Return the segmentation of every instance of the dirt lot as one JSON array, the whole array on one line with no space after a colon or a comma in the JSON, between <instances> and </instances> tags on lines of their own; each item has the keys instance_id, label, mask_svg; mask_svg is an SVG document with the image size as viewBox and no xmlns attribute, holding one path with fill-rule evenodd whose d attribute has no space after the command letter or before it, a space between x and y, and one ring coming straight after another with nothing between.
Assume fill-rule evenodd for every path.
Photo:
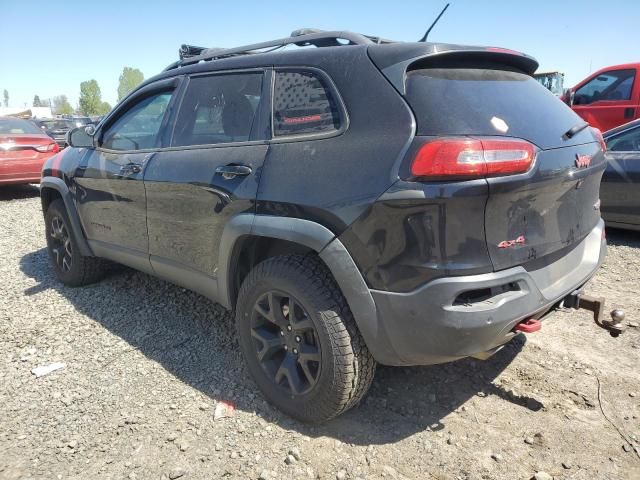
<instances>
[{"instance_id":1,"label":"dirt lot","mask_svg":"<svg viewBox=\"0 0 640 480\"><path fill-rule=\"evenodd\" d=\"M33 187L1 188L0 193L0 479L216 479L221 478L242 479L528 479L541 470L538 478L575 479L640 479L640 327L632 327L617 340L595 327L587 312L558 312L545 321L542 332L517 340L486 362L467 360L444 366L379 369L372 390L361 406L322 427L312 428L286 418L263 401L243 366L228 313L202 297L130 269L118 269L101 283L77 290L59 285L49 267L37 189ZM609 259L591 284L590 293L607 296L611 304L624 307L631 322L640 322L640 234L609 231ZM214 421L215 406L223 400L236 406L235 415ZM63 361L64 368L37 379L31 369Z\"/></svg>"}]
</instances>

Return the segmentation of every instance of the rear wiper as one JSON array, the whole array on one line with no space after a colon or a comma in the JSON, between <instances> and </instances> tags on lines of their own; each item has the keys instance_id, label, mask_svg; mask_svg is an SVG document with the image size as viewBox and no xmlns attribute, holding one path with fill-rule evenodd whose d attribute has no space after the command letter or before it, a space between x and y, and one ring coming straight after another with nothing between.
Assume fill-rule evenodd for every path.
<instances>
[{"instance_id":1,"label":"rear wiper","mask_svg":"<svg viewBox=\"0 0 640 480\"><path fill-rule=\"evenodd\" d=\"M588 122L583 124L577 125L569 129L563 136L564 139L570 139L589 126Z\"/></svg>"}]
</instances>

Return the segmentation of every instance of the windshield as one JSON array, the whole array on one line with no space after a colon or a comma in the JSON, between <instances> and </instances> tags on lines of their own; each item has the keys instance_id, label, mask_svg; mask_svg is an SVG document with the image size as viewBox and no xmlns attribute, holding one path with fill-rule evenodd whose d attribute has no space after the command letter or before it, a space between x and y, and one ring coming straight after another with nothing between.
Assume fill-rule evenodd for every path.
<instances>
[{"instance_id":1,"label":"windshield","mask_svg":"<svg viewBox=\"0 0 640 480\"><path fill-rule=\"evenodd\" d=\"M42 134L42 132L33 122L25 120L20 119L6 118L0 118L0 134Z\"/></svg>"},{"instance_id":2,"label":"windshield","mask_svg":"<svg viewBox=\"0 0 640 480\"><path fill-rule=\"evenodd\" d=\"M406 97L416 115L418 135L496 135L523 138L543 148L563 146L591 141L591 136L576 135L569 141L561 139L565 132L582 121L572 110L530 76L520 72L474 68L435 68L410 71L407 76L407 90Z\"/></svg>"}]
</instances>

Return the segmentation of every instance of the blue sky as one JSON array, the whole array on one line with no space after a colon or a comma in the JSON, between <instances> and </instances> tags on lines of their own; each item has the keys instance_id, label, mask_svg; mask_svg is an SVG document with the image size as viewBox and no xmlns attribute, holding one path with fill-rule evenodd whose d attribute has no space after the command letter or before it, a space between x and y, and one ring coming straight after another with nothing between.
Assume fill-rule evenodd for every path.
<instances>
[{"instance_id":1,"label":"blue sky","mask_svg":"<svg viewBox=\"0 0 640 480\"><path fill-rule=\"evenodd\" d=\"M124 66L138 67L149 78L177 58L177 48L183 43L206 46L229 47L286 36L296 28L345 29L400 40L418 40L447 1L340 1L328 0L306 1L216 1L112 0L108 2L92 0L0 0L0 90L8 89L12 106L31 105L34 93L45 99L65 93L75 107L81 81L95 78L101 87L103 99L114 105L117 95L118 77ZM544 70L559 70L565 72L565 86L572 86L591 72L608 65L640 61L640 2L635 0L504 1L450 0L451 6L429 36L432 41L500 46L515 49L535 56Z\"/></svg>"}]
</instances>

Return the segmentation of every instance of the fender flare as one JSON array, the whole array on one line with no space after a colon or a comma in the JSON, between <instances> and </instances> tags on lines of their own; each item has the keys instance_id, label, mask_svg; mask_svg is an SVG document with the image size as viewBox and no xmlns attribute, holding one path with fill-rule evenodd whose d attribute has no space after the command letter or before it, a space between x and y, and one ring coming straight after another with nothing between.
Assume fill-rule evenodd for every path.
<instances>
[{"instance_id":1,"label":"fender flare","mask_svg":"<svg viewBox=\"0 0 640 480\"><path fill-rule=\"evenodd\" d=\"M221 239L219 256L218 283L219 301L228 309L233 310L230 286L232 282L230 277L234 259L234 248L241 237L251 235L285 240L302 245L316 252L331 272L345 298L360 331L370 351L375 359L385 364L385 359L393 357L394 351L389 342L384 328L378 319L376 306L368 286L358 268L343 243L327 228L315 222L296 218L245 213L234 216L225 226Z\"/></svg>"},{"instance_id":2,"label":"fender flare","mask_svg":"<svg viewBox=\"0 0 640 480\"><path fill-rule=\"evenodd\" d=\"M92 251L85 237L75 203L70 192L68 187L62 179L55 177L44 177L40 183L41 199L43 190L49 188L57 191L62 198L70 221L73 235L80 252L84 256L94 256Z\"/></svg>"}]
</instances>

